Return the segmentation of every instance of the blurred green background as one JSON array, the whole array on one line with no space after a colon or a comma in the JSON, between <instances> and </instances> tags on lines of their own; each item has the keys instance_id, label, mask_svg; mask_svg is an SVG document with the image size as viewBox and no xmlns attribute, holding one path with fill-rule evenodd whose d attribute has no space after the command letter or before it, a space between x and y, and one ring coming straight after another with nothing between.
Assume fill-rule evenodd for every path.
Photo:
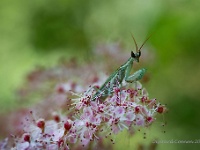
<instances>
[{"instance_id":1,"label":"blurred green background","mask_svg":"<svg viewBox=\"0 0 200 150\"><path fill-rule=\"evenodd\" d=\"M108 1L88 0L83 1L67 0L36 0L32 1L22 0L1 0L0 5L0 105L1 112L13 110L17 104L15 97L15 90L24 82L24 78L28 72L32 70L38 65L48 67L56 64L61 56L67 58L75 57L84 61L89 56L92 60L91 49L100 42L110 43L108 42L122 41L127 48L133 48L133 42L129 33L133 32L140 46L146 36L153 32L155 32L145 47L152 49L155 56L152 62L146 62L146 65L151 76L150 81L145 86L148 90L151 97L155 97L161 101L161 103L166 103L169 110L168 114L164 115L167 126L163 129L158 125L150 129L147 133L147 140L136 136L131 140L123 133L115 139L120 141L115 146L116 149L120 149L127 145L127 149L131 148L137 143L143 143L147 145L155 138L162 140L200 140L200 108L200 65L199 61L200 57L200 2L197 0L170 0L166 1L158 0L112 0ZM173 149L194 149L200 147L200 144L159 144L157 148L162 150ZM167 133L161 133L164 129Z\"/></svg>"}]
</instances>

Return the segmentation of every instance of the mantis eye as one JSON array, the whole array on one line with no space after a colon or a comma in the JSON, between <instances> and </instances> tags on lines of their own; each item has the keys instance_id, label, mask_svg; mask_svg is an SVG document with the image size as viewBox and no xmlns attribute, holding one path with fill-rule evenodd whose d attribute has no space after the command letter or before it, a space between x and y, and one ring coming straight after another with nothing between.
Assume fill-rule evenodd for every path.
<instances>
[{"instance_id":1,"label":"mantis eye","mask_svg":"<svg viewBox=\"0 0 200 150\"><path fill-rule=\"evenodd\" d=\"M138 57L142 56L141 55L141 51L138 52Z\"/></svg>"},{"instance_id":2,"label":"mantis eye","mask_svg":"<svg viewBox=\"0 0 200 150\"><path fill-rule=\"evenodd\" d=\"M131 51L131 57L135 58L136 57L133 51Z\"/></svg>"}]
</instances>

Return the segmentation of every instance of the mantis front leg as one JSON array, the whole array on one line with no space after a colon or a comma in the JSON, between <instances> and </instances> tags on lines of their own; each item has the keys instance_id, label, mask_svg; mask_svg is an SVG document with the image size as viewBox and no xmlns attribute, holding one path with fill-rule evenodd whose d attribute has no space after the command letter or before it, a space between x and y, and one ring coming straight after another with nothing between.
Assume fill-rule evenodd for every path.
<instances>
[{"instance_id":1,"label":"mantis front leg","mask_svg":"<svg viewBox=\"0 0 200 150\"><path fill-rule=\"evenodd\" d=\"M135 72L134 74L130 75L130 73L132 65L128 65L125 71L125 81L128 82L132 82L130 83L135 82L139 80L143 77L145 72L146 72L146 69L143 68Z\"/></svg>"}]
</instances>

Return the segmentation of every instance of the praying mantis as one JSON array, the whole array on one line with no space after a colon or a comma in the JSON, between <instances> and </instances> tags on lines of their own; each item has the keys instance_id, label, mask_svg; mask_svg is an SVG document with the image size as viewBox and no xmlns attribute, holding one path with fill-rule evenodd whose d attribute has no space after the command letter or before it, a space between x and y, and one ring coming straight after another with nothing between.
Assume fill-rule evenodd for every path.
<instances>
[{"instance_id":1,"label":"praying mantis","mask_svg":"<svg viewBox=\"0 0 200 150\"><path fill-rule=\"evenodd\" d=\"M135 54L132 50L131 53L131 57L122 65L114 72L113 72L99 89L94 87L94 88L96 91L92 98L93 101L97 99L104 100L110 95L113 93L113 89L116 84L119 85L121 85L123 81L124 80L129 83L135 82L141 79L144 75L146 71L146 69L144 68L140 69L131 75L130 74L133 64L134 60L135 62L139 62L139 59L141 55L141 50L144 45L150 37L150 36L146 39L140 47L139 49L135 39L133 35L132 36L136 48L136 52Z\"/></svg>"}]
</instances>

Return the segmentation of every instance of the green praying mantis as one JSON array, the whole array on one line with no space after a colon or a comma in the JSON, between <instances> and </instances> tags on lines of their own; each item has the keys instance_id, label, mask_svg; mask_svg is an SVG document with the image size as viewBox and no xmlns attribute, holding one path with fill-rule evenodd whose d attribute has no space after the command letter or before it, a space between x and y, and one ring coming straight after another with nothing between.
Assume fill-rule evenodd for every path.
<instances>
[{"instance_id":1,"label":"green praying mantis","mask_svg":"<svg viewBox=\"0 0 200 150\"><path fill-rule=\"evenodd\" d=\"M112 94L114 90L113 89L115 85L121 85L123 81L124 80L129 83L135 82L141 79L144 75L146 71L144 68L140 69L131 75L130 74L133 64L134 60L135 62L139 62L139 59L141 55L141 50L144 45L146 42L150 37L150 36L146 39L140 47L139 49L135 39L133 35L132 36L136 48L136 52L135 54L132 50L131 53L131 57L122 65L114 72L110 75L103 85L98 89L98 88L93 87L96 91L92 98L93 101L97 99L104 100L110 95Z\"/></svg>"}]
</instances>

